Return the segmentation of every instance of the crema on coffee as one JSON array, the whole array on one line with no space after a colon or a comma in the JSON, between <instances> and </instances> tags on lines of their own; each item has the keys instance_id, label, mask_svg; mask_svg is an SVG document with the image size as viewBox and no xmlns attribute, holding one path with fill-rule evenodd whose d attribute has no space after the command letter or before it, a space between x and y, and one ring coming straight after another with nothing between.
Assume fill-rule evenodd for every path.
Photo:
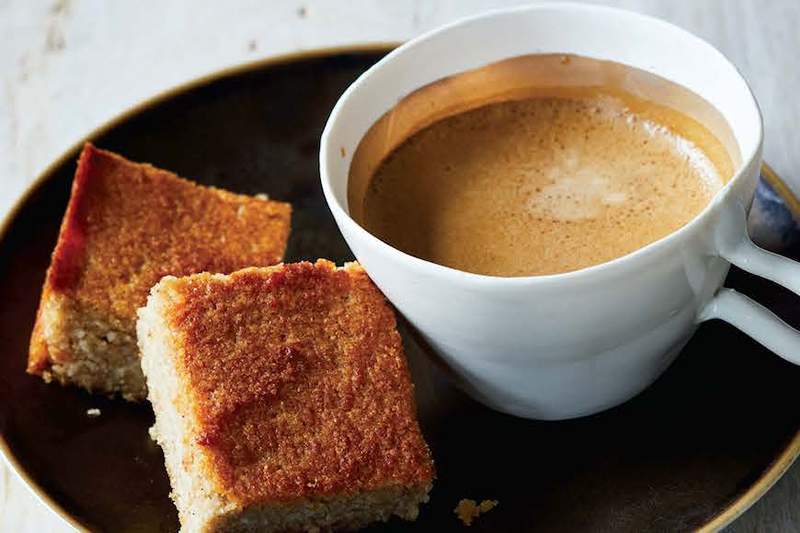
<instances>
[{"instance_id":1,"label":"crema on coffee","mask_svg":"<svg viewBox=\"0 0 800 533\"><path fill-rule=\"evenodd\" d=\"M518 68L542 62L556 73L561 70L569 84L559 85L557 78L544 85L522 84L481 99L468 95L459 108L457 76L432 87L434 92L450 87L441 95L412 94L408 99L423 102L455 92L457 97L439 109L397 111L402 102L370 131L384 139L365 136L351 166L349 206L356 221L380 239L411 255L464 271L497 276L525 276L567 272L599 264L630 253L677 230L697 215L734 173L734 161L725 142L726 130L712 109L703 108L701 98L656 76L619 65L571 56L525 56ZM590 71L605 66L614 74L591 84L576 83L575 69ZM647 87L681 101L683 110L647 97ZM719 137L697 117L698 113L723 133Z\"/></svg>"}]
</instances>

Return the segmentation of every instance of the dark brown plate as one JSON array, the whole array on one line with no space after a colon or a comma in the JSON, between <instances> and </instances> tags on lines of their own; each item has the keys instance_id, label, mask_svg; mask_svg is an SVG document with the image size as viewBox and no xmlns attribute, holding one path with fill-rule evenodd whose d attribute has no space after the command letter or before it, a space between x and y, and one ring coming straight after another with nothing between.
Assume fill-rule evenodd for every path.
<instances>
[{"instance_id":1,"label":"dark brown plate","mask_svg":"<svg viewBox=\"0 0 800 533\"><path fill-rule=\"evenodd\" d=\"M800 412L795 408L800 369L780 359L722 322L703 325L679 359L651 389L621 407L599 415L566 422L534 422L501 415L477 405L453 389L429 363L404 327L404 340L416 382L423 429L435 455L439 479L414 528L433 531L462 530L452 511L461 497L498 499L501 505L471 526L473 531L577 530L606 531L682 530L725 525L748 507L787 469L800 450ZM9 461L46 502L77 528L122 532L175 531L178 525L160 452L147 435L154 416L147 405L135 406L48 384L24 373L27 345L43 277L66 203L77 154L77 146L52 166L19 205L7 223L0 245L0 446ZM347 85L386 51L361 49L295 56L243 67L191 84L144 104L91 136L96 145L172 170L203 183L246 193L264 192L294 204L293 230L287 260L326 258L341 262L352 258L325 205L319 183L317 163L319 133L334 102ZM800 326L800 312L789 292L735 270L727 283L767 304L796 326ZM376 529L405 530L410 524L393 521ZM103 414L89 419L85 411L96 406Z\"/></svg>"}]
</instances>

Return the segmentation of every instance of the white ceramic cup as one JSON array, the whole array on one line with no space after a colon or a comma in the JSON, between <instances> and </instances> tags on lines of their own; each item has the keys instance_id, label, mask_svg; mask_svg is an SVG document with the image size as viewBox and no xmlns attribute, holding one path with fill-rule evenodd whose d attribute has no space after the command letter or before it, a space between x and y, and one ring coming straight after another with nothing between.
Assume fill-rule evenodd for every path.
<instances>
[{"instance_id":1,"label":"white ceramic cup","mask_svg":"<svg viewBox=\"0 0 800 533\"><path fill-rule=\"evenodd\" d=\"M800 364L800 334L759 304L730 289L721 288L731 263L799 292L800 265L754 246L747 235L745 221L759 174L762 144L762 119L752 93L733 65L712 46L682 29L655 18L612 8L558 3L495 11L454 23L403 44L371 68L346 90L333 110L322 136L320 163L323 190L337 224L358 260L386 296L438 353L464 389L481 402L502 412L535 419L562 419L591 414L624 402L651 384L674 359L702 321L718 318L729 322L787 360ZM369 127L405 95L440 78L507 58L533 53L568 53L630 65L671 80L702 96L724 115L732 130L743 161L734 176L695 219L675 232L632 253L603 264L564 274L505 278L466 273L410 256L377 239L349 217L347 202L348 173L352 155Z\"/></svg>"}]
</instances>

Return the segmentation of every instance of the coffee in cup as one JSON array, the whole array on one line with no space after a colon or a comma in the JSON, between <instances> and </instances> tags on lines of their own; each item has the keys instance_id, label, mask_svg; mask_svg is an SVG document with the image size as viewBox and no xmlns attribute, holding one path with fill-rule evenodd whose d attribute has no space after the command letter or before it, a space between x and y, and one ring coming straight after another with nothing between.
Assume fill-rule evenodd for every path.
<instances>
[{"instance_id":1,"label":"coffee in cup","mask_svg":"<svg viewBox=\"0 0 800 533\"><path fill-rule=\"evenodd\" d=\"M353 217L368 231L399 250L434 263L469 272L497 276L530 276L574 271L626 255L677 230L699 214L734 173L734 163L726 145L731 132L717 111L700 97L656 75L617 63L567 55L528 55L507 60L441 80L412 93L383 116L364 137L351 164L349 200Z\"/></svg>"}]
</instances>

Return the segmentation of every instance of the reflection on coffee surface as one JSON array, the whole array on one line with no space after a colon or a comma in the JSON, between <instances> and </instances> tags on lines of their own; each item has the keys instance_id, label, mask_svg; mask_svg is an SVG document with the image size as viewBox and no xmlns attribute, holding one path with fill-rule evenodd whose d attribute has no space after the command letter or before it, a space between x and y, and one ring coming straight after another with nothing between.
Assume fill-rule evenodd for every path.
<instances>
[{"instance_id":1,"label":"reflection on coffee surface","mask_svg":"<svg viewBox=\"0 0 800 533\"><path fill-rule=\"evenodd\" d=\"M625 255L679 229L699 213L734 172L728 151L712 132L686 113L645 99L618 86L552 86L530 90L523 98L491 99L414 128L376 162L363 188L358 209L350 209L358 222L382 240L412 255L467 272L501 276L539 275L573 271Z\"/></svg>"}]
</instances>

